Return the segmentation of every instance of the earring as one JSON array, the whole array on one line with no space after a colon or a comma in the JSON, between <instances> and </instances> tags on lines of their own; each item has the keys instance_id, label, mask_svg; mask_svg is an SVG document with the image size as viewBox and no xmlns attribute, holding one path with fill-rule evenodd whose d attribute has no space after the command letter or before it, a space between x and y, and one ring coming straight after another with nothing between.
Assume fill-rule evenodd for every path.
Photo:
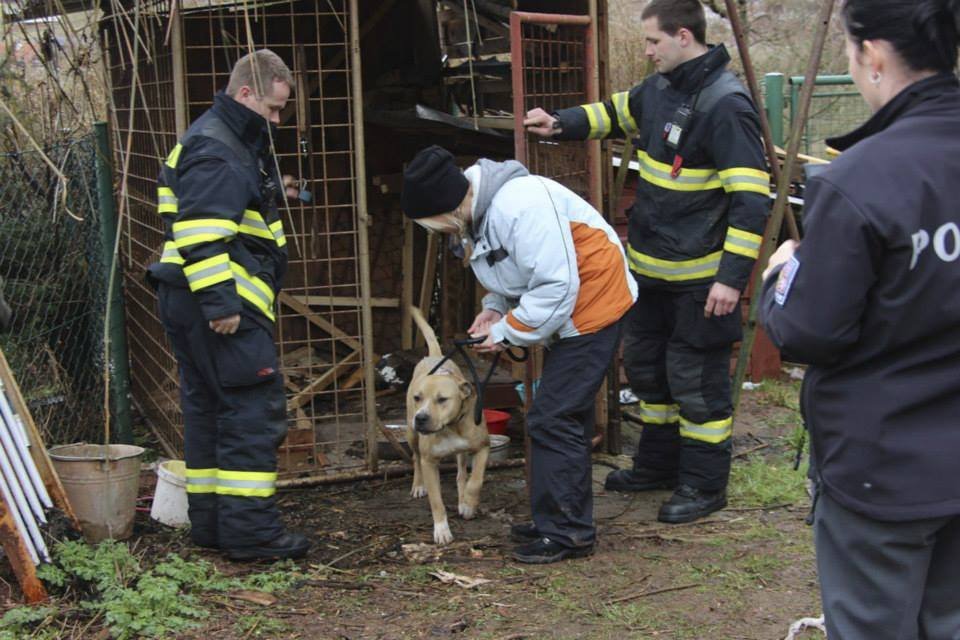
<instances>
[{"instance_id":1,"label":"earring","mask_svg":"<svg viewBox=\"0 0 960 640\"><path fill-rule=\"evenodd\" d=\"M882 76L880 72L874 71L870 76L869 80L872 84L877 85L881 82Z\"/></svg>"}]
</instances>

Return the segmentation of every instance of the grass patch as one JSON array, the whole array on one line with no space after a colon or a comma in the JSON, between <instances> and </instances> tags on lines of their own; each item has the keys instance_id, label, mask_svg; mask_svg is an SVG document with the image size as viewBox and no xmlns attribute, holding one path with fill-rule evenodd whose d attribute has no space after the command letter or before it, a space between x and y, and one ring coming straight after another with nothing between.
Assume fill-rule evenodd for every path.
<instances>
[{"instance_id":1,"label":"grass patch","mask_svg":"<svg viewBox=\"0 0 960 640\"><path fill-rule=\"evenodd\" d=\"M732 504L739 507L765 507L784 504L796 504L806 500L806 474L808 465L804 463L799 470L794 470L792 464L784 459L765 460L758 458L733 465L728 491Z\"/></svg>"},{"instance_id":2,"label":"grass patch","mask_svg":"<svg viewBox=\"0 0 960 640\"><path fill-rule=\"evenodd\" d=\"M187 560L173 553L150 567L144 567L143 557L134 557L123 543L109 540L93 546L80 542L70 541L57 544L54 550L55 563L39 566L38 574L52 593L59 593L61 598L56 609L19 607L8 612L0 621L0 640L57 637L45 634L47 628L59 630L83 620L101 621L114 639L175 637L188 630L198 628L209 615L203 595L239 590L273 592L285 590L304 577L291 562L277 563L270 572L258 572L242 578L226 577L206 560Z\"/></svg>"}]
</instances>

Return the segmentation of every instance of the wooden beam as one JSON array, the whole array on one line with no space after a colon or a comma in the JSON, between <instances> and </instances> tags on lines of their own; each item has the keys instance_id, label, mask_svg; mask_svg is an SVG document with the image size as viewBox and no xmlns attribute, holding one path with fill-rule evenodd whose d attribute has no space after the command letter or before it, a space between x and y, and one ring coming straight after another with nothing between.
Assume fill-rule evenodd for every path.
<instances>
[{"instance_id":1,"label":"wooden beam","mask_svg":"<svg viewBox=\"0 0 960 640\"><path fill-rule=\"evenodd\" d=\"M350 354L319 377L313 380L298 393L287 401L287 411L293 411L303 406L309 402L315 394L327 388L333 383L346 368L354 366L359 362L361 353L358 349Z\"/></svg>"},{"instance_id":2,"label":"wooden beam","mask_svg":"<svg viewBox=\"0 0 960 640\"><path fill-rule=\"evenodd\" d=\"M36 603L47 599L47 594L43 585L36 574L36 569L32 561L31 557L10 510L15 507L7 505L5 499L0 499L0 542L9 560L26 599L27 603Z\"/></svg>"},{"instance_id":3,"label":"wooden beam","mask_svg":"<svg viewBox=\"0 0 960 640\"><path fill-rule=\"evenodd\" d=\"M42 439L2 350L0 348L0 377L14 411L21 417L26 433L30 452L42 480L53 502L70 520L76 530L81 532L81 525L69 502L66 493L47 453L47 449Z\"/></svg>"},{"instance_id":4,"label":"wooden beam","mask_svg":"<svg viewBox=\"0 0 960 640\"><path fill-rule=\"evenodd\" d=\"M404 240L402 252L402 267L401 314L401 349L408 350L413 347L413 330L410 309L413 304L413 269L414 237L414 223L404 215L403 222Z\"/></svg>"},{"instance_id":5,"label":"wooden beam","mask_svg":"<svg viewBox=\"0 0 960 640\"><path fill-rule=\"evenodd\" d=\"M281 292L277 299L299 313L307 320L317 326L355 351L362 351L362 346L359 341L339 329L336 325L315 313L310 307L286 292Z\"/></svg>"},{"instance_id":6,"label":"wooden beam","mask_svg":"<svg viewBox=\"0 0 960 640\"><path fill-rule=\"evenodd\" d=\"M290 294L292 298L308 306L358 307L362 306L363 300L355 297L341 296L303 296ZM396 298L376 297L370 298L370 305L375 308L400 308L400 299Z\"/></svg>"}]
</instances>

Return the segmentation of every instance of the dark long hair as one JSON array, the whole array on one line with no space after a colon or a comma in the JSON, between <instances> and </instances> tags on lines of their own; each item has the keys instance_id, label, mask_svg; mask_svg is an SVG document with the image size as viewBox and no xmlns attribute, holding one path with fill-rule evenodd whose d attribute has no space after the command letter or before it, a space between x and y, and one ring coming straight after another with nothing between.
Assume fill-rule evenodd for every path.
<instances>
[{"instance_id":1,"label":"dark long hair","mask_svg":"<svg viewBox=\"0 0 960 640\"><path fill-rule=\"evenodd\" d=\"M842 13L847 31L857 44L861 45L866 40L880 39L890 42L909 68L915 71L927 71L952 72L957 65L960 36L960 0L846 0Z\"/></svg>"}]
</instances>

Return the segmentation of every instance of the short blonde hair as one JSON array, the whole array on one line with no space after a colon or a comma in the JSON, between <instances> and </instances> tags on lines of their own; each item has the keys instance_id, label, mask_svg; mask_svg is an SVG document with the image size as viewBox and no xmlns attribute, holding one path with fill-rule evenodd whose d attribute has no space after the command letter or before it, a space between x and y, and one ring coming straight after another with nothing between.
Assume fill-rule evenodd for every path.
<instances>
[{"instance_id":1,"label":"short blonde hair","mask_svg":"<svg viewBox=\"0 0 960 640\"><path fill-rule=\"evenodd\" d=\"M272 93L272 86L274 82L279 81L286 83L292 90L293 78L290 69L280 57L269 49L261 49L245 55L239 59L232 69L226 90L227 95L234 97L242 86L250 86L258 97Z\"/></svg>"}]
</instances>

